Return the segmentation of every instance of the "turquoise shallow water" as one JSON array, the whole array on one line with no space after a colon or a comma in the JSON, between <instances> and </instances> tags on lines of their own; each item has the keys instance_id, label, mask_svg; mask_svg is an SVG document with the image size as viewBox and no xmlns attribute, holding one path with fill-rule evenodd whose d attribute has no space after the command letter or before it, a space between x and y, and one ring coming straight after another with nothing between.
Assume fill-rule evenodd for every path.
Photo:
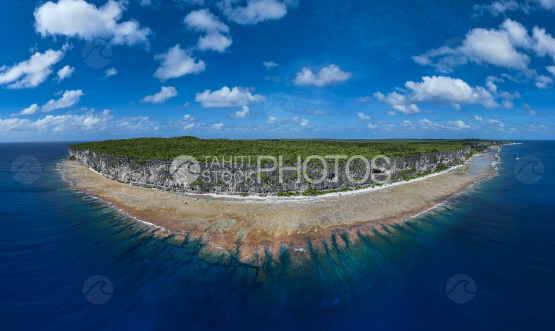
<instances>
[{"instance_id":1,"label":"turquoise shallow water","mask_svg":"<svg viewBox=\"0 0 555 331\"><path fill-rule=\"evenodd\" d=\"M229 267L209 265L168 242L152 238L152 229L121 214L102 202L72 190L61 178L55 166L67 153L67 144L0 144L0 330L219 330L282 329L325 330L467 329L491 330L554 329L555 321L552 313L555 300L555 196L552 192L555 182L555 142L523 142L525 144L503 147L496 176L453 198L444 205L401 224L389 226L384 234L361 236L361 241L342 249L330 242L324 251L313 252L311 262L298 267L288 258L264 266L272 275L270 283L255 284L256 268L236 265Z\"/></svg>"}]
</instances>

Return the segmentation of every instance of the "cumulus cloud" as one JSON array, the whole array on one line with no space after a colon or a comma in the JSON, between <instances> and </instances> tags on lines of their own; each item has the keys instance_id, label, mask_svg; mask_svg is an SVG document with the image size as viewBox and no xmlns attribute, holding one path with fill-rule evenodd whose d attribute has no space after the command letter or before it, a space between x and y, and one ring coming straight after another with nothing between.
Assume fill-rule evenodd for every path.
<instances>
[{"instance_id":1,"label":"cumulus cloud","mask_svg":"<svg viewBox=\"0 0 555 331\"><path fill-rule=\"evenodd\" d=\"M39 85L46 80L49 75L53 72L52 67L57 63L65 56L65 52L68 46L64 46L62 50L57 51L49 50L43 53L38 52L32 55L30 59L14 65L10 67L4 66L0 67L0 85L9 84L6 88L11 89L33 88Z\"/></svg>"},{"instance_id":2,"label":"cumulus cloud","mask_svg":"<svg viewBox=\"0 0 555 331\"><path fill-rule=\"evenodd\" d=\"M546 68L554 77L555 75L555 66L547 66Z\"/></svg>"},{"instance_id":3,"label":"cumulus cloud","mask_svg":"<svg viewBox=\"0 0 555 331\"><path fill-rule=\"evenodd\" d=\"M133 20L119 23L123 13L126 9L127 1L117 1L109 0L104 6L97 8L94 4L90 4L83 0L59 0L57 4L50 1L43 4L35 10L34 14L35 20L35 29L42 37L62 35L69 37L74 37L84 39L88 41L96 39L105 39L116 45L127 44L127 45L144 44L147 48L149 44L148 36L152 34L152 30L146 27L141 27L137 21Z\"/></svg>"},{"instance_id":4,"label":"cumulus cloud","mask_svg":"<svg viewBox=\"0 0 555 331\"><path fill-rule=\"evenodd\" d=\"M514 0L507 1L496 1L488 5L479 5L477 4L473 6L473 9L482 15L484 12L490 12L493 16L497 16L501 14L505 14L506 11L515 11L520 9L520 5Z\"/></svg>"},{"instance_id":5,"label":"cumulus cloud","mask_svg":"<svg viewBox=\"0 0 555 331\"><path fill-rule=\"evenodd\" d=\"M118 73L117 69L113 68L111 68L105 71L105 78L109 78L108 77L116 75Z\"/></svg>"},{"instance_id":6,"label":"cumulus cloud","mask_svg":"<svg viewBox=\"0 0 555 331\"><path fill-rule=\"evenodd\" d=\"M380 101L388 103L395 110L400 111L407 115L415 114L421 112L416 105L423 102L430 102L438 104L448 104L456 110L461 111L460 104L480 104L487 108L495 108L500 106L495 98L505 98L504 106L512 105L506 101L521 97L519 93L511 94L503 91L497 92L496 87L490 85L489 90L481 86L472 87L462 80L443 76L423 77L422 82L415 82L409 81L404 84L407 91L404 95L394 91L386 95L380 92L375 92L374 97Z\"/></svg>"},{"instance_id":7,"label":"cumulus cloud","mask_svg":"<svg viewBox=\"0 0 555 331\"><path fill-rule=\"evenodd\" d=\"M303 119L300 124L300 126L305 127L307 127L309 125L309 121L305 119Z\"/></svg>"},{"instance_id":8,"label":"cumulus cloud","mask_svg":"<svg viewBox=\"0 0 555 331\"><path fill-rule=\"evenodd\" d=\"M229 118L233 118L237 119L244 118L250 115L249 108L248 106L243 106L243 110L242 111L238 111L234 114L230 115Z\"/></svg>"},{"instance_id":9,"label":"cumulus cloud","mask_svg":"<svg viewBox=\"0 0 555 331\"><path fill-rule=\"evenodd\" d=\"M411 129L426 130L448 130L457 131L465 129L470 129L473 127L469 124L465 123L462 120L452 121L433 122L426 119L415 121L404 121L398 124L403 127Z\"/></svg>"},{"instance_id":10,"label":"cumulus cloud","mask_svg":"<svg viewBox=\"0 0 555 331\"><path fill-rule=\"evenodd\" d=\"M172 78L177 78L189 74L195 74L205 70L205 63L201 60L196 61L196 58L192 57L189 51L181 49L179 43L177 45L169 49L167 53L163 53L155 56L155 59L160 61L161 65L154 74L154 76L163 82Z\"/></svg>"},{"instance_id":11,"label":"cumulus cloud","mask_svg":"<svg viewBox=\"0 0 555 331\"><path fill-rule=\"evenodd\" d=\"M225 85L221 90L213 91L207 90L201 93L197 93L195 97L195 102L200 102L202 106L206 108L215 107L226 107L243 106L254 103L264 102L267 97L257 94L253 95L250 91L242 87L234 87L230 89Z\"/></svg>"},{"instance_id":12,"label":"cumulus cloud","mask_svg":"<svg viewBox=\"0 0 555 331\"><path fill-rule=\"evenodd\" d=\"M548 10L555 10L555 0L529 0L519 4L514 0L501 0L499 1L495 1L488 5L474 5L473 8L476 12L473 16L476 18L480 15L484 14L484 12L489 12L494 16L498 16L504 14L508 11L515 11L520 10L526 13L530 13L535 10L545 9Z\"/></svg>"},{"instance_id":13,"label":"cumulus cloud","mask_svg":"<svg viewBox=\"0 0 555 331\"><path fill-rule=\"evenodd\" d=\"M328 67L325 67L320 70L318 74L314 74L311 70L305 67L297 75L294 81L294 85L314 85L320 87L328 86L332 84L346 81L353 74L343 71L337 66L333 64Z\"/></svg>"},{"instance_id":14,"label":"cumulus cloud","mask_svg":"<svg viewBox=\"0 0 555 331\"><path fill-rule=\"evenodd\" d=\"M523 49L540 57L550 56L555 62L555 39L542 28L533 27L531 36L524 25L510 19L506 19L497 30L473 29L467 34L460 47L456 48L442 47L438 49L433 49L422 55L414 56L412 60L421 65L434 66L439 72L452 72L454 67L465 64L468 62L492 64L496 66L519 71L519 75L535 79L537 87L541 89L547 88L551 84L545 76L539 75L535 70L528 68L530 57L517 49ZM521 82L521 80L512 78L509 74L505 74L507 79Z\"/></svg>"},{"instance_id":15,"label":"cumulus cloud","mask_svg":"<svg viewBox=\"0 0 555 331\"><path fill-rule=\"evenodd\" d=\"M535 85L540 89L546 89L550 87L550 84L553 84L554 80L550 77L542 75L535 77L536 81Z\"/></svg>"},{"instance_id":16,"label":"cumulus cloud","mask_svg":"<svg viewBox=\"0 0 555 331\"><path fill-rule=\"evenodd\" d=\"M533 33L532 37L535 42L532 47L538 56L545 57L543 56L549 55L555 62L555 40L550 34L546 33L546 30L537 26L533 28Z\"/></svg>"},{"instance_id":17,"label":"cumulus cloud","mask_svg":"<svg viewBox=\"0 0 555 331\"><path fill-rule=\"evenodd\" d=\"M64 92L62 98L55 100L53 99L49 101L44 105L40 108L36 103L18 113L10 115L13 116L26 115L30 115L40 112L49 112L58 109L67 108L72 106L80 102L80 97L85 94L81 90L69 90Z\"/></svg>"},{"instance_id":18,"label":"cumulus cloud","mask_svg":"<svg viewBox=\"0 0 555 331\"><path fill-rule=\"evenodd\" d=\"M523 71L529 71L528 66L530 59L527 55L517 51L515 46L522 45L527 42L525 37L522 33L522 29L526 32L524 27L517 23L507 19L501 26L499 30L492 30L477 28L470 31L462 42L462 45L457 48L453 48L445 46L437 49L433 49L422 55L411 57L418 64L432 66L436 67L438 71L446 73L452 72L454 67L466 64L470 61L479 64L486 63L505 68ZM440 60L434 61L435 58Z\"/></svg>"},{"instance_id":19,"label":"cumulus cloud","mask_svg":"<svg viewBox=\"0 0 555 331\"><path fill-rule=\"evenodd\" d=\"M153 95L147 96L146 96L138 102L142 103L153 103L160 104L164 103L169 99L173 97L177 96L178 93L174 87L170 86L171 87L162 87L160 92L157 93Z\"/></svg>"},{"instance_id":20,"label":"cumulus cloud","mask_svg":"<svg viewBox=\"0 0 555 331\"><path fill-rule=\"evenodd\" d=\"M144 8L144 7L148 7L148 6L152 5L152 1L150 0L141 0L139 4L140 4L140 6Z\"/></svg>"},{"instance_id":21,"label":"cumulus cloud","mask_svg":"<svg viewBox=\"0 0 555 331\"><path fill-rule=\"evenodd\" d=\"M357 114L360 119L361 120L365 121L374 120L374 118L372 116L366 115L365 114L361 112L357 112Z\"/></svg>"},{"instance_id":22,"label":"cumulus cloud","mask_svg":"<svg viewBox=\"0 0 555 331\"><path fill-rule=\"evenodd\" d=\"M24 115L31 115L36 113L39 112L41 107L40 107L36 104L34 104L29 107L16 114L12 114L11 116Z\"/></svg>"},{"instance_id":23,"label":"cumulus cloud","mask_svg":"<svg viewBox=\"0 0 555 331\"><path fill-rule=\"evenodd\" d=\"M286 15L289 7L295 5L297 1L287 0L250 0L244 1L228 0L224 0L220 3L220 7L223 9L223 13L227 18L227 19L236 23L244 25L250 25L269 20L276 20L280 19Z\"/></svg>"},{"instance_id":24,"label":"cumulus cloud","mask_svg":"<svg viewBox=\"0 0 555 331\"><path fill-rule=\"evenodd\" d=\"M272 61L268 61L270 62L263 62L264 67L265 65L266 70L269 70L275 67L279 66L280 65Z\"/></svg>"},{"instance_id":25,"label":"cumulus cloud","mask_svg":"<svg viewBox=\"0 0 555 331\"><path fill-rule=\"evenodd\" d=\"M56 116L48 115L45 118L39 119L33 122L28 119L15 118L0 120L0 131L13 132L40 132L61 133L91 131L123 131L135 131L144 132L157 123L148 117L124 117L115 121L110 110L105 110L100 113L96 113L92 110L80 115L68 115L70 114Z\"/></svg>"},{"instance_id":26,"label":"cumulus cloud","mask_svg":"<svg viewBox=\"0 0 555 331\"><path fill-rule=\"evenodd\" d=\"M206 34L198 39L197 48L202 51L213 50L222 53L232 44L232 39L227 35L229 32L229 27L221 21L207 9L201 9L189 13L184 19L184 23L188 29Z\"/></svg>"},{"instance_id":27,"label":"cumulus cloud","mask_svg":"<svg viewBox=\"0 0 555 331\"><path fill-rule=\"evenodd\" d=\"M60 82L67 78L71 77L75 70L75 68L67 65L61 69L57 72L58 80L58 82Z\"/></svg>"}]
</instances>

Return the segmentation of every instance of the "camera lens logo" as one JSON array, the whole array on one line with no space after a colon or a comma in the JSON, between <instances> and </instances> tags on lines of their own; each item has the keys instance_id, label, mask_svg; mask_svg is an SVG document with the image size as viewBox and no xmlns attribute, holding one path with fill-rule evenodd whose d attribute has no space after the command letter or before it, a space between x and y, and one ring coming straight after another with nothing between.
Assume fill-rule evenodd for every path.
<instances>
[{"instance_id":1,"label":"camera lens logo","mask_svg":"<svg viewBox=\"0 0 555 331\"><path fill-rule=\"evenodd\" d=\"M274 93L268 96L264 104L264 114L267 118L282 119L291 119L295 106L292 98L290 95L283 93Z\"/></svg>"},{"instance_id":2,"label":"camera lens logo","mask_svg":"<svg viewBox=\"0 0 555 331\"><path fill-rule=\"evenodd\" d=\"M33 157L28 155L23 155L25 156L18 157L12 164L11 170L13 178L19 183L28 185L33 183L38 180L41 174L41 167L40 163L37 159Z\"/></svg>"},{"instance_id":3,"label":"camera lens logo","mask_svg":"<svg viewBox=\"0 0 555 331\"><path fill-rule=\"evenodd\" d=\"M109 45L105 42L101 40L95 40L87 43L83 48L82 53L82 57L85 63L89 66L96 69L102 68L106 66L111 62L112 56L112 51Z\"/></svg>"},{"instance_id":4,"label":"camera lens logo","mask_svg":"<svg viewBox=\"0 0 555 331\"><path fill-rule=\"evenodd\" d=\"M83 286L83 293L88 301L94 304L98 305L103 304L107 302L111 299L113 292L113 286L111 282L106 276L96 275L91 277L86 280Z\"/></svg>"},{"instance_id":5,"label":"camera lens logo","mask_svg":"<svg viewBox=\"0 0 555 331\"><path fill-rule=\"evenodd\" d=\"M446 285L446 292L448 296L453 302L461 304L471 301L474 297L476 293L476 284L473 279L469 276L464 274L459 274L450 278Z\"/></svg>"},{"instance_id":6,"label":"camera lens logo","mask_svg":"<svg viewBox=\"0 0 555 331\"><path fill-rule=\"evenodd\" d=\"M186 155L182 155L173 160L170 166L170 173L173 179L177 182L186 186L190 185L199 177L201 170L200 164L194 157Z\"/></svg>"},{"instance_id":7,"label":"camera lens logo","mask_svg":"<svg viewBox=\"0 0 555 331\"><path fill-rule=\"evenodd\" d=\"M540 159L534 156L530 155L526 155L525 157L519 158L515 164L514 171L515 176L521 183L529 185L534 184L538 182L542 179L545 170L544 165Z\"/></svg>"}]
</instances>

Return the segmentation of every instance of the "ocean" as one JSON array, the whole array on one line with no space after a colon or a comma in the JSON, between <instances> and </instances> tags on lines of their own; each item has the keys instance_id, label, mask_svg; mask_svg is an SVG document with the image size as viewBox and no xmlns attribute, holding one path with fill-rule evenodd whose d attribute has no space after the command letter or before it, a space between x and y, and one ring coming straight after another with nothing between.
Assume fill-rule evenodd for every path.
<instances>
[{"instance_id":1,"label":"ocean","mask_svg":"<svg viewBox=\"0 0 555 331\"><path fill-rule=\"evenodd\" d=\"M472 186L468 191L454 196L446 203L414 218L387 227L387 231L368 237L333 255L314 254L311 264L296 267L292 261L284 261L279 271L264 284L255 282L256 268L234 264L230 266L209 265L171 242L153 238L151 227L122 214L104 202L74 190L61 176L58 165L67 155L67 143L0 143L0 330L408 330L555 330L555 211L555 141L524 141L520 144L502 147L496 176Z\"/></svg>"}]
</instances>

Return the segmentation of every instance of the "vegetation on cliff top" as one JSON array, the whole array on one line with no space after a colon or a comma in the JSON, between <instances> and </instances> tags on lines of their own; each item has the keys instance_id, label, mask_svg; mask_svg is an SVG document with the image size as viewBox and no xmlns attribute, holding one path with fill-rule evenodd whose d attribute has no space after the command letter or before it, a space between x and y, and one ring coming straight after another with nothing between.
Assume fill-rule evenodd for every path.
<instances>
[{"instance_id":1,"label":"vegetation on cliff top","mask_svg":"<svg viewBox=\"0 0 555 331\"><path fill-rule=\"evenodd\" d=\"M183 137L163 138L140 138L120 140L110 140L84 143L69 146L78 149L88 149L99 153L142 160L151 159L165 159L170 160L182 155L190 155L201 161L207 160L211 163L215 155L221 163L223 155L228 163L231 156L246 156L243 162L248 163L248 156L251 156L251 163L255 163L259 155L277 157L283 154L284 162L289 164L297 162L297 155L301 155L303 162L309 155L346 155L350 156L361 155L369 159L379 155L384 155L391 157L422 154L439 151L450 151L464 148L469 145L486 141L483 140L472 139L462 140L334 140L312 139L250 140L204 139L188 136Z\"/></svg>"}]
</instances>

